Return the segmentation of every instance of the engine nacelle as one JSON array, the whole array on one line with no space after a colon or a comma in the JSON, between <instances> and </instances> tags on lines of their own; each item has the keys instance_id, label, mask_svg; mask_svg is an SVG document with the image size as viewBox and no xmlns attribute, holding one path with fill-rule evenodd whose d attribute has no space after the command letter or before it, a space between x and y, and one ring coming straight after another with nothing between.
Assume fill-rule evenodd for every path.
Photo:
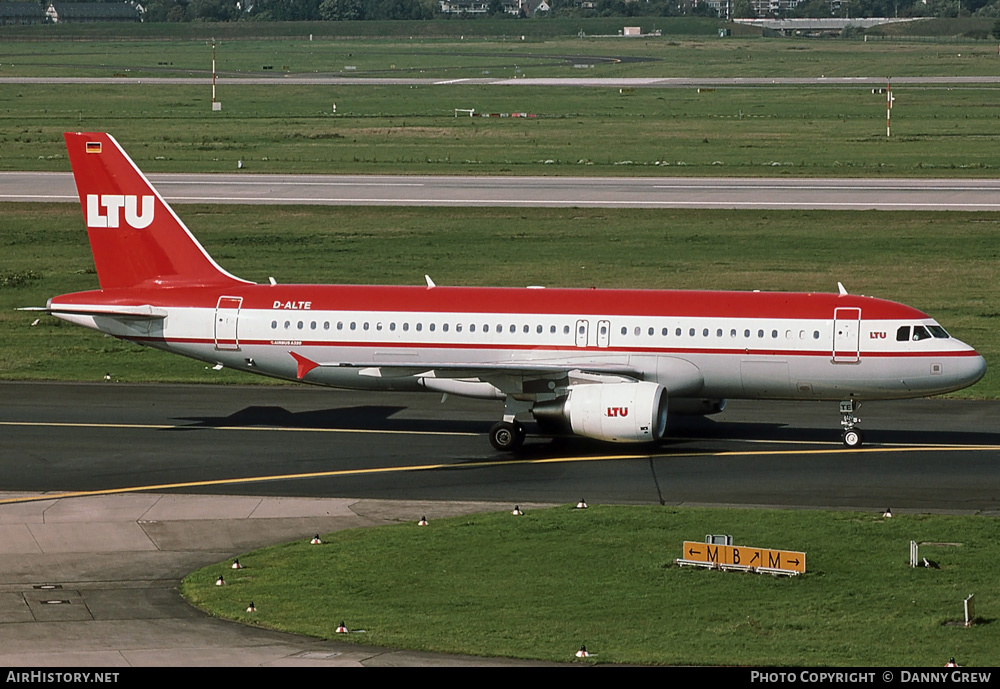
<instances>
[{"instance_id":1,"label":"engine nacelle","mask_svg":"<svg viewBox=\"0 0 1000 689\"><path fill-rule=\"evenodd\" d=\"M573 433L585 437L613 442L648 442L658 440L663 437L666 431L668 412L668 396L665 388L653 382L638 382L634 383L599 383L570 386L568 397L558 401L539 404L533 409L533 413L540 422L558 419L568 423Z\"/></svg>"}]
</instances>

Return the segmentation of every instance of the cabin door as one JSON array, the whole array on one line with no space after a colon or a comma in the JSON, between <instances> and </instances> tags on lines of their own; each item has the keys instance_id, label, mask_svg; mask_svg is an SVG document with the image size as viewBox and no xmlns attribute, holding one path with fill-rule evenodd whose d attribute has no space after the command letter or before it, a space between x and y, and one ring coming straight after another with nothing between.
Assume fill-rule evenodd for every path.
<instances>
[{"instance_id":1,"label":"cabin door","mask_svg":"<svg viewBox=\"0 0 1000 689\"><path fill-rule=\"evenodd\" d=\"M834 318L833 341L833 363L858 363L860 359L860 341L861 309L854 307L835 308Z\"/></svg>"},{"instance_id":2,"label":"cabin door","mask_svg":"<svg viewBox=\"0 0 1000 689\"><path fill-rule=\"evenodd\" d=\"M238 319L242 301L242 297L233 297L221 296L218 301L215 317L215 346L216 350L238 351L240 348L238 338Z\"/></svg>"}]
</instances>

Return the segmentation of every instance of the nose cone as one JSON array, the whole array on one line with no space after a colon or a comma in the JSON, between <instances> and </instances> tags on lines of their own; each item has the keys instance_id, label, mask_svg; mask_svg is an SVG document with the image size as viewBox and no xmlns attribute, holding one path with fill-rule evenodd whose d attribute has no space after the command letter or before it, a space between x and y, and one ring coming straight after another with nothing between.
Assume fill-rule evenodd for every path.
<instances>
[{"instance_id":1,"label":"nose cone","mask_svg":"<svg viewBox=\"0 0 1000 689\"><path fill-rule=\"evenodd\" d=\"M963 351L961 355L953 357L949 360L943 362L941 383L947 388L946 392L956 391L970 386L976 383L986 374L986 360L972 348L966 345L967 349Z\"/></svg>"},{"instance_id":2,"label":"nose cone","mask_svg":"<svg viewBox=\"0 0 1000 689\"><path fill-rule=\"evenodd\" d=\"M967 362L964 363L965 373L962 387L970 386L982 379L986 371L986 362L983 356L977 354L973 357L969 357Z\"/></svg>"}]
</instances>

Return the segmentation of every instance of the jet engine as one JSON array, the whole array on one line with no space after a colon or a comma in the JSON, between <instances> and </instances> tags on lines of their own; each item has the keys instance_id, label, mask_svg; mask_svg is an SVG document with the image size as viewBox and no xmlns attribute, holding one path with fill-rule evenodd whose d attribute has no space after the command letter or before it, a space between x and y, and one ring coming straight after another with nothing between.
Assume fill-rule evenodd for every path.
<instances>
[{"instance_id":1,"label":"jet engine","mask_svg":"<svg viewBox=\"0 0 1000 689\"><path fill-rule=\"evenodd\" d=\"M646 442L659 440L665 435L668 415L668 396L665 387L651 382L629 383L599 383L570 386L566 397L536 405L531 411L540 425L552 427L567 424L573 433L584 437L612 442Z\"/></svg>"}]
</instances>

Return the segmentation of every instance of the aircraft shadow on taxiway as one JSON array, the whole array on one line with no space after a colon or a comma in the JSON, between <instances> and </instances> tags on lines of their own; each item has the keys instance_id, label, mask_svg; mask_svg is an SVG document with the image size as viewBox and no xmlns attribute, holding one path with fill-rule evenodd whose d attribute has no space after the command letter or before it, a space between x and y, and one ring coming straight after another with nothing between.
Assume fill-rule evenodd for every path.
<instances>
[{"instance_id":1,"label":"aircraft shadow on taxiway","mask_svg":"<svg viewBox=\"0 0 1000 689\"><path fill-rule=\"evenodd\" d=\"M776 445L786 442L827 444L839 442L839 429L834 426L795 425L793 421L731 421L702 417L673 417L666 437L656 445L623 445L590 440L576 436L555 436L540 434L533 423L525 424L529 435L527 443L517 455L532 459L571 452L586 455L617 453L629 454L647 452L669 454L673 451L690 452L705 443L731 442L735 445L743 441L773 441ZM490 452L485 436L494 421L490 419L394 418L408 407L397 405L360 405L293 412L279 406L248 406L226 416L181 417L177 420L190 423L172 428L168 432L211 428L248 427L252 426L297 429L355 429L374 431L482 434L485 452ZM1000 444L1000 433L944 430L902 430L866 428L870 445L886 444L969 445Z\"/></svg>"}]
</instances>

